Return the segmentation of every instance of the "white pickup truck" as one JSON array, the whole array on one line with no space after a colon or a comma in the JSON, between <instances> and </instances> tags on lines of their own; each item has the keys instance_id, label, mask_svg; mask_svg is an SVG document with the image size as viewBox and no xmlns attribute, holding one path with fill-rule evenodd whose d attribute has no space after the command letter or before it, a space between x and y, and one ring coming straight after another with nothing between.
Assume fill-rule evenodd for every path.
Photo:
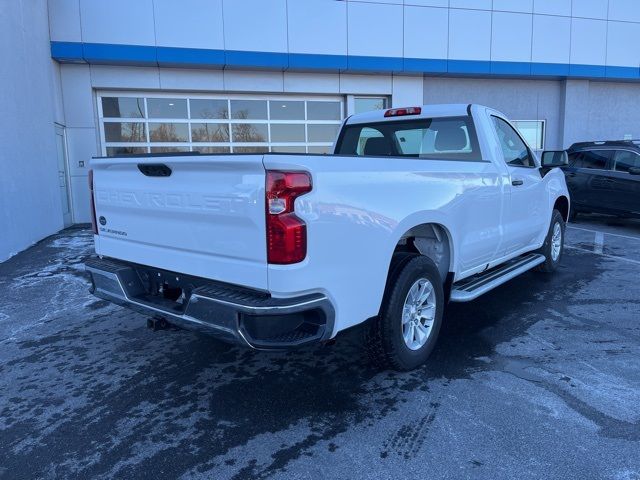
<instances>
[{"instance_id":1,"label":"white pickup truck","mask_svg":"<svg viewBox=\"0 0 640 480\"><path fill-rule=\"evenodd\" d=\"M332 155L290 154L262 154L126 156L93 159L90 178L96 256L86 263L94 295L148 314L154 321L202 330L221 339L260 349L281 349L330 340L347 328L366 322L366 344L374 358L395 369L411 369L425 362L436 342L447 302L468 302L531 268L552 272L561 260L565 225L569 212L569 196L562 171L556 167L566 163L565 152L544 152L542 164L502 113L480 105L434 105L372 112L351 116L344 121Z\"/></svg>"}]
</instances>

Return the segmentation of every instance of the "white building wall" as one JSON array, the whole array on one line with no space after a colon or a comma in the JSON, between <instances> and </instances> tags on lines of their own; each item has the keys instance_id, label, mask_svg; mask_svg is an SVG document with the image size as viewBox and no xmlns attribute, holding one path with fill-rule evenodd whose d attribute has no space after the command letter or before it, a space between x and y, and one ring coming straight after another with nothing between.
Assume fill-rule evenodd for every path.
<instances>
[{"instance_id":1,"label":"white building wall","mask_svg":"<svg viewBox=\"0 0 640 480\"><path fill-rule=\"evenodd\" d=\"M429 103L475 103L489 106L502 112L509 118L515 120L545 120L547 128L545 146L548 150L562 147L561 129L562 81L505 79L481 79L438 77L424 78L424 102Z\"/></svg>"},{"instance_id":2,"label":"white building wall","mask_svg":"<svg viewBox=\"0 0 640 480\"><path fill-rule=\"evenodd\" d=\"M1 45L17 45L4 56L0 80L3 110L0 138L7 147L0 152L3 169L10 163L12 175L1 176L0 232L12 231L12 235L0 235L0 260L62 226L53 130L54 121L66 126L74 222L89 222L87 162L100 151L96 106L97 90L120 90L233 93L360 95L390 96L392 106L455 102L488 104L519 120L546 119L546 148L560 148L582 139L640 137L634 128L640 124L640 83L607 82L606 75L640 79L640 2L631 0L226 0L47 0L0 2ZM86 57L85 45L114 44L116 56L131 53L145 57L144 62L123 60L60 65L50 61L48 41L68 43ZM182 55L180 49L211 53L209 64L171 63L172 55ZM552 79L548 76L581 76L593 79ZM517 75L528 79L487 76ZM50 33L47 37L47 2Z\"/></svg>"},{"instance_id":3,"label":"white building wall","mask_svg":"<svg viewBox=\"0 0 640 480\"><path fill-rule=\"evenodd\" d=\"M232 65L243 52L259 52L285 55L276 59L287 67L287 54L330 55L344 57L344 68L362 68L368 64L358 57L385 58L387 72L411 67L411 60L444 60L449 73L466 73L454 61L447 67L447 60L489 62L485 65L475 65L475 70L497 71L504 67L487 64L491 62L536 62L544 65L533 69L532 74L548 74L546 64L563 66L569 75L569 65L592 65L604 67L629 67L636 69L640 66L640 2L633 0L371 0L138 0L111 0L107 2L91 0L49 0L51 15L51 40L59 41L228 51L227 61ZM521 74L525 66L516 66ZM552 74L562 74L561 69Z\"/></svg>"},{"instance_id":4,"label":"white building wall","mask_svg":"<svg viewBox=\"0 0 640 480\"><path fill-rule=\"evenodd\" d=\"M51 59L46 0L14 0L0 2L0 48L2 52L0 66L0 215L0 261L4 260L42 238L58 231L63 227L61 199L58 181L54 120L62 121L62 110L55 100L61 96L56 91L58 67Z\"/></svg>"},{"instance_id":5,"label":"white building wall","mask_svg":"<svg viewBox=\"0 0 640 480\"><path fill-rule=\"evenodd\" d=\"M587 123L588 127L584 138L580 138L575 141L586 141L594 139L602 140L611 139L621 139L628 135L635 139L640 139L640 85L627 83L599 82L590 82L589 87L588 119Z\"/></svg>"}]
</instances>

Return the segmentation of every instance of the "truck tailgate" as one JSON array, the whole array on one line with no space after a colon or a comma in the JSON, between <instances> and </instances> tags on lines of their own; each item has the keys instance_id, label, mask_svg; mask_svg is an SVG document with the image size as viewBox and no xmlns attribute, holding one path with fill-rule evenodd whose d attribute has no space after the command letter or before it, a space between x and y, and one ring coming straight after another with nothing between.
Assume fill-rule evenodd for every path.
<instances>
[{"instance_id":1,"label":"truck tailgate","mask_svg":"<svg viewBox=\"0 0 640 480\"><path fill-rule=\"evenodd\" d=\"M133 157L100 158L92 160L95 205L97 221L96 254L177 272L267 290L267 270L265 228L265 206L264 202L265 174L261 155L194 155L189 156Z\"/></svg>"}]
</instances>

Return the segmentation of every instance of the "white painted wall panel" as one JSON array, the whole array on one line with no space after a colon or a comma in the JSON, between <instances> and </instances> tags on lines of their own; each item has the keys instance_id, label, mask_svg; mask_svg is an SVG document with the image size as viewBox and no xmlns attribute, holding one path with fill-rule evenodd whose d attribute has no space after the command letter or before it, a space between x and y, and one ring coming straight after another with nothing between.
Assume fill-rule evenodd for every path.
<instances>
[{"instance_id":1,"label":"white painted wall panel","mask_svg":"<svg viewBox=\"0 0 640 480\"><path fill-rule=\"evenodd\" d=\"M449 14L447 9L438 8L407 6L404 10L404 57L409 58L438 59L446 59L448 52L448 16Z\"/></svg>"},{"instance_id":2,"label":"white painted wall panel","mask_svg":"<svg viewBox=\"0 0 640 480\"><path fill-rule=\"evenodd\" d=\"M283 72L254 72L242 71L224 70L224 89L229 91L244 92L283 92L284 86Z\"/></svg>"},{"instance_id":3,"label":"white painted wall panel","mask_svg":"<svg viewBox=\"0 0 640 480\"><path fill-rule=\"evenodd\" d=\"M405 76L394 76L392 80L392 107L419 106L424 104L424 90L423 77Z\"/></svg>"},{"instance_id":4,"label":"white painted wall panel","mask_svg":"<svg viewBox=\"0 0 640 480\"><path fill-rule=\"evenodd\" d=\"M607 38L607 65L616 66L629 66L638 68L640 65L640 50L638 46L640 42L640 24L636 23L620 22L609 22Z\"/></svg>"},{"instance_id":5,"label":"white painted wall panel","mask_svg":"<svg viewBox=\"0 0 640 480\"><path fill-rule=\"evenodd\" d=\"M392 75L368 75L346 74L340 74L340 93L347 94L357 94L386 95L392 93Z\"/></svg>"},{"instance_id":6,"label":"white painted wall panel","mask_svg":"<svg viewBox=\"0 0 640 480\"><path fill-rule=\"evenodd\" d=\"M65 125L68 127L95 127L95 120L93 106L92 89L89 65L78 65L66 64L60 66L60 74L62 93L62 97L65 115Z\"/></svg>"},{"instance_id":7,"label":"white painted wall panel","mask_svg":"<svg viewBox=\"0 0 640 480\"><path fill-rule=\"evenodd\" d=\"M126 44L143 45L155 45L155 38L152 0L111 0L107 1L85 0L80 0L80 7L83 42L96 43Z\"/></svg>"},{"instance_id":8,"label":"white painted wall panel","mask_svg":"<svg viewBox=\"0 0 640 480\"><path fill-rule=\"evenodd\" d=\"M384 4L358 3L348 2L348 45L349 55L398 57L403 57L403 10L401 6Z\"/></svg>"},{"instance_id":9,"label":"white painted wall panel","mask_svg":"<svg viewBox=\"0 0 640 480\"><path fill-rule=\"evenodd\" d=\"M91 83L94 88L120 88L159 89L160 87L158 67L135 67L119 66L97 65L91 65Z\"/></svg>"},{"instance_id":10,"label":"white painted wall panel","mask_svg":"<svg viewBox=\"0 0 640 480\"><path fill-rule=\"evenodd\" d=\"M580 17L598 19L607 19L608 11L608 6L609 0L574 0L572 7L572 13L573 17Z\"/></svg>"},{"instance_id":11,"label":"white painted wall panel","mask_svg":"<svg viewBox=\"0 0 640 480\"><path fill-rule=\"evenodd\" d=\"M487 11L471 10L454 10L450 10L449 21L449 59L477 60L489 60L491 48L491 12Z\"/></svg>"},{"instance_id":12,"label":"white painted wall panel","mask_svg":"<svg viewBox=\"0 0 640 480\"><path fill-rule=\"evenodd\" d=\"M70 183L72 194L71 200L72 210L74 213L74 223L91 223L90 209L90 199L87 176L74 176L70 178Z\"/></svg>"},{"instance_id":13,"label":"white painted wall panel","mask_svg":"<svg viewBox=\"0 0 640 480\"><path fill-rule=\"evenodd\" d=\"M571 16L572 0L534 0L534 13L538 14L553 15L567 16Z\"/></svg>"},{"instance_id":14,"label":"white painted wall panel","mask_svg":"<svg viewBox=\"0 0 640 480\"><path fill-rule=\"evenodd\" d=\"M563 144L558 148L567 148L575 142L591 140L588 136L589 86L590 82L586 80L570 79L562 82L563 90L563 103L561 123L561 128Z\"/></svg>"},{"instance_id":15,"label":"white painted wall panel","mask_svg":"<svg viewBox=\"0 0 640 480\"><path fill-rule=\"evenodd\" d=\"M606 57L607 27L607 22L603 20L573 18L571 29L571 64L605 65Z\"/></svg>"},{"instance_id":16,"label":"white painted wall panel","mask_svg":"<svg viewBox=\"0 0 640 480\"><path fill-rule=\"evenodd\" d=\"M30 0L26 1L3 1L0 10L0 43L3 47L0 68L0 142L2 146L0 153L0 189L0 262L48 235L54 233L63 227L60 190L58 180L54 123L53 88L52 82L47 5L46 0Z\"/></svg>"},{"instance_id":17,"label":"white painted wall panel","mask_svg":"<svg viewBox=\"0 0 640 480\"><path fill-rule=\"evenodd\" d=\"M561 17L542 15L534 15L533 24L533 35L532 62L551 63L568 63L570 55L570 47L571 19L567 17Z\"/></svg>"},{"instance_id":18,"label":"white painted wall panel","mask_svg":"<svg viewBox=\"0 0 640 480\"><path fill-rule=\"evenodd\" d=\"M630 135L634 138L640 138L640 85L636 83L591 82L589 90L588 121L587 139L622 139L626 135Z\"/></svg>"},{"instance_id":19,"label":"white painted wall panel","mask_svg":"<svg viewBox=\"0 0 640 480\"><path fill-rule=\"evenodd\" d=\"M531 15L517 13L493 12L492 33L491 60L500 61L508 61L529 62L531 58L532 22Z\"/></svg>"},{"instance_id":20,"label":"white painted wall panel","mask_svg":"<svg viewBox=\"0 0 640 480\"><path fill-rule=\"evenodd\" d=\"M96 128L67 128L66 130L68 149L68 153L69 175L74 176L87 176L88 172L89 160L98 154L98 142ZM79 165L80 161L84 161L84 168Z\"/></svg>"},{"instance_id":21,"label":"white painted wall panel","mask_svg":"<svg viewBox=\"0 0 640 480\"><path fill-rule=\"evenodd\" d=\"M65 125L65 117L62 92L61 73L61 65L55 62L51 62L51 69L50 73L52 88L52 97L54 112L54 122L55 122L61 125Z\"/></svg>"},{"instance_id":22,"label":"white painted wall panel","mask_svg":"<svg viewBox=\"0 0 640 480\"><path fill-rule=\"evenodd\" d=\"M609 20L640 22L640 1L636 0L609 0Z\"/></svg>"},{"instance_id":23,"label":"white painted wall panel","mask_svg":"<svg viewBox=\"0 0 640 480\"><path fill-rule=\"evenodd\" d=\"M532 13L534 0L493 0L493 10L496 11L518 12L523 13Z\"/></svg>"},{"instance_id":24,"label":"white painted wall panel","mask_svg":"<svg viewBox=\"0 0 640 480\"><path fill-rule=\"evenodd\" d=\"M322 93L335 94L340 92L340 75L328 73L311 73L289 72L284 72L284 92L291 93Z\"/></svg>"},{"instance_id":25,"label":"white painted wall panel","mask_svg":"<svg viewBox=\"0 0 640 480\"><path fill-rule=\"evenodd\" d=\"M347 55L347 2L342 2L323 0L308 0L306 1L292 1L288 3L288 35L289 51L293 53L342 55Z\"/></svg>"},{"instance_id":26,"label":"white painted wall panel","mask_svg":"<svg viewBox=\"0 0 640 480\"><path fill-rule=\"evenodd\" d=\"M220 70L194 69L172 68L159 68L159 80L161 89L176 90L209 91L218 91L224 89L223 72Z\"/></svg>"},{"instance_id":27,"label":"white painted wall panel","mask_svg":"<svg viewBox=\"0 0 640 480\"><path fill-rule=\"evenodd\" d=\"M225 48L231 50L277 52L287 52L286 0L224 0L224 28Z\"/></svg>"},{"instance_id":28,"label":"white painted wall panel","mask_svg":"<svg viewBox=\"0 0 640 480\"><path fill-rule=\"evenodd\" d=\"M81 35L80 18L80 9L79 0L48 0L50 40L54 41L77 42L82 41Z\"/></svg>"},{"instance_id":29,"label":"white painted wall panel","mask_svg":"<svg viewBox=\"0 0 640 480\"><path fill-rule=\"evenodd\" d=\"M222 10L222 0L182 0L178 2L174 0L154 0L154 10L156 34L156 41L158 46L210 49L224 49L223 21Z\"/></svg>"}]
</instances>

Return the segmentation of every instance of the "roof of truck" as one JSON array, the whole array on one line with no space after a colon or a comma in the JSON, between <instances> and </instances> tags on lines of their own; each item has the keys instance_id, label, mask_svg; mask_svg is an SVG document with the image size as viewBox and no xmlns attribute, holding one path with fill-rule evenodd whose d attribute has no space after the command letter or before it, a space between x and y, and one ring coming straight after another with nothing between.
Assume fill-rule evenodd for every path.
<instances>
[{"instance_id":1,"label":"roof of truck","mask_svg":"<svg viewBox=\"0 0 640 480\"><path fill-rule=\"evenodd\" d=\"M347 120L345 124L352 124L378 122L383 121L404 120L424 118L462 116L466 116L470 114L472 104L434 104L428 105L415 106L421 108L422 113L395 117L385 117L385 113L389 110L393 110L396 108L390 109L385 109L351 115ZM474 108L480 106L473 104Z\"/></svg>"}]
</instances>

